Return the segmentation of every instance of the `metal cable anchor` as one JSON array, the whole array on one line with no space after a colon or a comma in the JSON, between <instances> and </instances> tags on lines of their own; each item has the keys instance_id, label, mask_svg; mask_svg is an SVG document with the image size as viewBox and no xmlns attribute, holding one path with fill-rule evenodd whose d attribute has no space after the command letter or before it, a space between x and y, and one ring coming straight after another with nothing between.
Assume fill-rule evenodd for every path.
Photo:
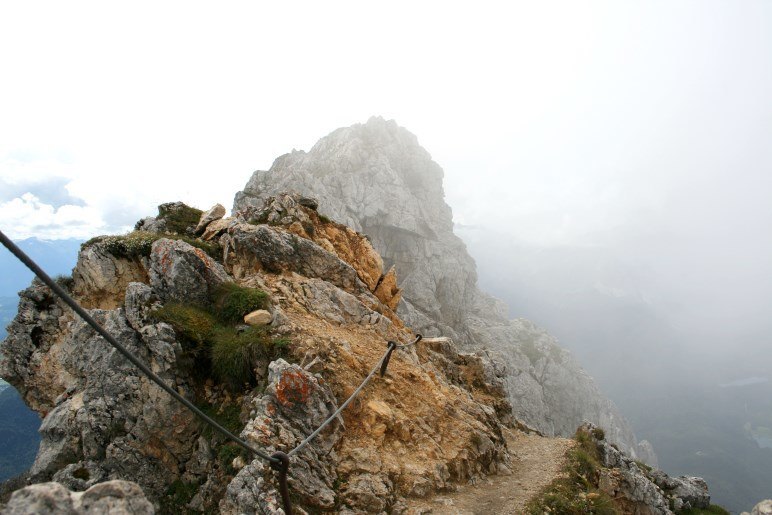
<instances>
[{"instance_id":1,"label":"metal cable anchor","mask_svg":"<svg viewBox=\"0 0 772 515\"><path fill-rule=\"evenodd\" d=\"M269 462L272 469L278 473L278 478L279 488L282 499L284 511L286 515L291 515L293 514L291 502L288 489L287 476L290 462L289 457L286 453L279 451L270 456L276 461Z\"/></svg>"}]
</instances>

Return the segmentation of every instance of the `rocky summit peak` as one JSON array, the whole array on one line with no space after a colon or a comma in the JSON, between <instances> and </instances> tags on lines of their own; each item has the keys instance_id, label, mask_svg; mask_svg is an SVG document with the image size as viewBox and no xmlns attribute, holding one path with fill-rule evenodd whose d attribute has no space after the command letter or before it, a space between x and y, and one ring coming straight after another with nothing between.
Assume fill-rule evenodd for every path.
<instances>
[{"instance_id":1,"label":"rocky summit peak","mask_svg":"<svg viewBox=\"0 0 772 515\"><path fill-rule=\"evenodd\" d=\"M338 129L318 141L309 152L288 154L276 160L268 171L255 171L242 192L235 194L234 211L262 204L265 198L283 191L294 191L319 199L319 212L366 234L387 265L395 265L402 296L396 311L409 327L428 335L448 336L465 347L498 353L503 367L507 369L507 386L516 414L524 421L547 434L571 434L585 419L603 426L612 440L640 458L654 462L656 458L647 443L639 447L629 425L613 404L605 397L568 351L561 348L553 337L526 320L507 320L505 305L478 289L475 263L460 238L453 233L452 212L444 200L442 169L419 144L416 136L392 121L373 116L366 123Z\"/></svg>"}]
</instances>

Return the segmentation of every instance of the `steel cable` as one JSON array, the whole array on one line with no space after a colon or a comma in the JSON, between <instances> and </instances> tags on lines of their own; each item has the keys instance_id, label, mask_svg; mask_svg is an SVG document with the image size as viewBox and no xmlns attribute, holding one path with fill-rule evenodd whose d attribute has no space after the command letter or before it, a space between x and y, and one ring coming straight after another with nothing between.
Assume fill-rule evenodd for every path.
<instances>
[{"instance_id":1,"label":"steel cable","mask_svg":"<svg viewBox=\"0 0 772 515\"><path fill-rule=\"evenodd\" d=\"M126 348L104 329L66 292L54 281L27 255L11 240L0 230L0 242L58 296L90 326L146 376L204 422L246 450L271 463L278 463L279 460L253 447L235 435L211 418L169 386Z\"/></svg>"}]
</instances>

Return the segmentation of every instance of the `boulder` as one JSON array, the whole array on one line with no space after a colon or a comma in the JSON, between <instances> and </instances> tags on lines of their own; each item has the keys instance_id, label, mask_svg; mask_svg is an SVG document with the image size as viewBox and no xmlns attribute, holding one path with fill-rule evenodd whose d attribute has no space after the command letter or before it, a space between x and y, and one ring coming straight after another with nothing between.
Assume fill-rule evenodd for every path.
<instances>
[{"instance_id":1,"label":"boulder","mask_svg":"<svg viewBox=\"0 0 772 515\"><path fill-rule=\"evenodd\" d=\"M215 220L208 224L200 237L206 241L210 241L214 240L227 231L228 227L235 221L231 218Z\"/></svg>"},{"instance_id":2,"label":"boulder","mask_svg":"<svg viewBox=\"0 0 772 515\"><path fill-rule=\"evenodd\" d=\"M757 504L752 510L751 515L772 515L772 500L766 500Z\"/></svg>"},{"instance_id":3,"label":"boulder","mask_svg":"<svg viewBox=\"0 0 772 515\"><path fill-rule=\"evenodd\" d=\"M160 239L153 243L150 258L150 284L155 292L164 303L171 300L182 302L204 304L208 303L213 292L221 284L232 280L223 267L202 250L182 241L165 239Z\"/></svg>"},{"instance_id":4,"label":"boulder","mask_svg":"<svg viewBox=\"0 0 772 515\"><path fill-rule=\"evenodd\" d=\"M253 311L244 316L244 323L245 323L251 326L263 326L267 325L271 323L273 318L270 312L262 309Z\"/></svg>"},{"instance_id":5,"label":"boulder","mask_svg":"<svg viewBox=\"0 0 772 515\"><path fill-rule=\"evenodd\" d=\"M367 290L354 269L335 254L304 238L267 225L254 225L242 223L229 228L226 243L226 253L236 275L245 275L261 269L271 273L294 272L307 277L316 277L352 293L359 293Z\"/></svg>"},{"instance_id":6,"label":"boulder","mask_svg":"<svg viewBox=\"0 0 772 515\"><path fill-rule=\"evenodd\" d=\"M200 219L194 231L196 235L197 234L202 234L206 228L209 224L224 217L226 213L225 207L218 203L207 211L202 214Z\"/></svg>"},{"instance_id":7,"label":"boulder","mask_svg":"<svg viewBox=\"0 0 772 515\"><path fill-rule=\"evenodd\" d=\"M396 268L393 265L386 274L381 279L378 283L374 291L375 296L379 299L379 301L388 307L393 311L397 311L397 307L401 298L401 290L397 284Z\"/></svg>"},{"instance_id":8,"label":"boulder","mask_svg":"<svg viewBox=\"0 0 772 515\"><path fill-rule=\"evenodd\" d=\"M145 496L141 488L136 483L120 480L113 480L97 484L82 492L72 492L60 484L53 482L31 485L14 492L10 500L0 513L4 515L99 515L108 513L114 515L151 515L155 513L155 509Z\"/></svg>"}]
</instances>

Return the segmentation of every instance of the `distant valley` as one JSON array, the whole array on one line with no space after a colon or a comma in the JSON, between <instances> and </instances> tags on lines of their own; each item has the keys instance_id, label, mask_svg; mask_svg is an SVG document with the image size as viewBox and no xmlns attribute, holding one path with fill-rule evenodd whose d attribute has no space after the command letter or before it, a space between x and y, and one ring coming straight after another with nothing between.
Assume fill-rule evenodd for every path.
<instances>
[{"instance_id":1,"label":"distant valley","mask_svg":"<svg viewBox=\"0 0 772 515\"><path fill-rule=\"evenodd\" d=\"M26 406L15 389L0 378L0 440L3 444L0 448L0 482L15 476L27 470L34 460L40 439L37 432L40 425L39 416ZM31 283L33 274L4 248L0 252L0 269L4 271L0 279L0 340L7 336L6 328L16 315L19 300L17 293ZM69 240L45 241L32 238L16 242L18 246L36 260L50 276L69 275L76 262L81 240Z\"/></svg>"}]
</instances>

